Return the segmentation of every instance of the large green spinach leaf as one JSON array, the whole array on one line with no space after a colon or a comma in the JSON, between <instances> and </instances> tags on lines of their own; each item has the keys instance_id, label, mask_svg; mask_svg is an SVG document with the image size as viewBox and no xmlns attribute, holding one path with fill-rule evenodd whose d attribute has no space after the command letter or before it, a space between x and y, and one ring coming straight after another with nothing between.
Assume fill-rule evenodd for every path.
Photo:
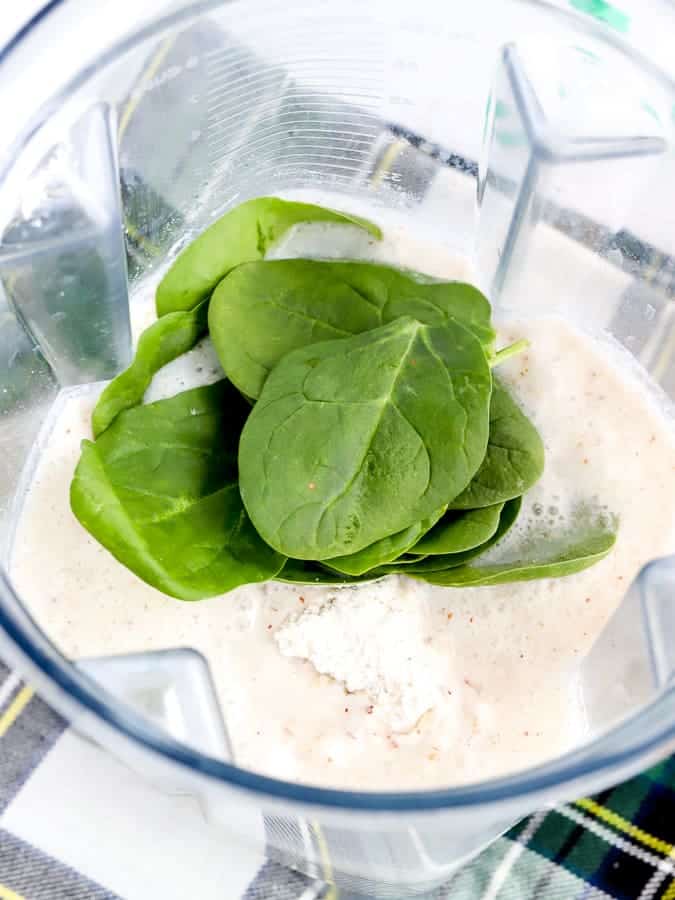
<instances>
[{"instance_id":1,"label":"large green spinach leaf","mask_svg":"<svg viewBox=\"0 0 675 900\"><path fill-rule=\"evenodd\" d=\"M227 592L241 584L271 579L282 567L286 559L266 545L257 534L242 506L237 483L237 443L249 406L229 382L225 381L187 391L172 398L123 411L95 442L85 441L71 487L71 508L84 527L120 561L148 583L168 594L189 601Z\"/></svg>"},{"instance_id":2,"label":"large green spinach leaf","mask_svg":"<svg viewBox=\"0 0 675 900\"><path fill-rule=\"evenodd\" d=\"M474 510L460 511L450 511L414 545L410 547L410 553L417 555L437 555L463 552L483 544L496 532L499 525L503 504L497 504L492 506Z\"/></svg>"},{"instance_id":3,"label":"large green spinach leaf","mask_svg":"<svg viewBox=\"0 0 675 900\"><path fill-rule=\"evenodd\" d=\"M354 225L364 229L374 237L381 238L381 231L376 225L362 218L311 204L288 201L273 197L260 197L245 202L232 209L208 228L182 251L165 275L157 288L156 299L157 313L160 317L172 312L191 309L209 296L220 280L239 264L263 258L270 247L291 227L302 222L328 222Z\"/></svg>"},{"instance_id":4,"label":"large green spinach leaf","mask_svg":"<svg viewBox=\"0 0 675 900\"><path fill-rule=\"evenodd\" d=\"M432 572L416 576L432 584L451 587L473 587L494 585L545 578L562 577L582 571L604 558L611 551L616 539L616 533L600 527L597 531L587 534L582 538L578 536L570 536L566 544L559 539L554 541L547 547L542 548L541 556L527 554L520 560L503 563L486 564L481 566L462 566L442 572Z\"/></svg>"},{"instance_id":5,"label":"large green spinach leaf","mask_svg":"<svg viewBox=\"0 0 675 900\"><path fill-rule=\"evenodd\" d=\"M490 432L486 454L482 464L467 488L450 502L450 509L471 509L490 506L522 495L538 481L544 469L544 446L537 430L513 399L507 389L498 379L494 378L490 407Z\"/></svg>"},{"instance_id":6,"label":"large green spinach leaf","mask_svg":"<svg viewBox=\"0 0 675 900\"><path fill-rule=\"evenodd\" d=\"M109 426L120 412L141 403L154 375L167 364L192 349L208 330L208 301L204 301L192 310L168 314L150 325L140 336L135 356L130 366L107 385L96 404L92 416L92 426L94 437L101 435Z\"/></svg>"},{"instance_id":7,"label":"large green spinach leaf","mask_svg":"<svg viewBox=\"0 0 675 900\"><path fill-rule=\"evenodd\" d=\"M287 352L318 342L361 333L407 315L425 324L441 325L451 316L472 330L490 353L495 336L490 321L490 304L480 291L466 283L437 281L413 272L405 272L388 266L364 262L289 259L255 262L240 266L223 279L213 293L209 314L209 327L214 346L228 377L247 396L258 397L268 373Z\"/></svg>"},{"instance_id":8,"label":"large green spinach leaf","mask_svg":"<svg viewBox=\"0 0 675 900\"><path fill-rule=\"evenodd\" d=\"M419 538L431 529L447 509L443 506L426 519L416 523L401 531L383 538L355 553L326 560L322 564L335 571L354 576L362 575L377 567L395 560L413 546Z\"/></svg>"},{"instance_id":9,"label":"large green spinach leaf","mask_svg":"<svg viewBox=\"0 0 675 900\"><path fill-rule=\"evenodd\" d=\"M483 460L487 443L492 376L482 345L472 333L453 319L435 328L405 317L358 336L315 344L287 354L271 372L241 434L239 458L241 494L250 517L264 540L286 556L305 559L326 559L355 552L428 516L465 488Z\"/></svg>"}]
</instances>

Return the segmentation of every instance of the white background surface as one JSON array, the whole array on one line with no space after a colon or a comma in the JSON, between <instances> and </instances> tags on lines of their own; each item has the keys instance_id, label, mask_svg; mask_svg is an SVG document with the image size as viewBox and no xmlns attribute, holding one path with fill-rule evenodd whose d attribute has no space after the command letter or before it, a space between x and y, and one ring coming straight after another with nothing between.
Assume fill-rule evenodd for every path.
<instances>
[{"instance_id":1,"label":"white background surface","mask_svg":"<svg viewBox=\"0 0 675 900\"><path fill-rule=\"evenodd\" d=\"M160 792L124 766L70 731L60 739L0 817L0 826L127 900L185 900L192 897L202 900L240 900L264 860L262 854L233 840L232 835L209 825L196 798Z\"/></svg>"}]
</instances>

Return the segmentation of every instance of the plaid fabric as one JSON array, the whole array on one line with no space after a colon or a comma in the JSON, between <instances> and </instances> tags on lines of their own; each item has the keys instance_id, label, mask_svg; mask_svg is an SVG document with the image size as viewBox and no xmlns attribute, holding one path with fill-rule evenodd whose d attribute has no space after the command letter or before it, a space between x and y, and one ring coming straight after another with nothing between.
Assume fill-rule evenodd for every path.
<instances>
[{"instance_id":1,"label":"plaid fabric","mask_svg":"<svg viewBox=\"0 0 675 900\"><path fill-rule=\"evenodd\" d=\"M448 883L429 895L430 900L589 900L675 900L675 756L643 774L596 797L584 799L526 819L455 874ZM3 827L3 815L49 759L50 753L67 730L67 724L13 674L0 663L0 900L114 900L117 894L45 852ZM326 900L357 900L356 895L337 891L332 885L311 880L268 860L253 874L247 887L234 898L224 884L222 897L237 900L307 900L322 897ZM49 816L50 809L30 809L35 817ZM82 822L82 835L72 834L72 840L85 839L86 822ZM137 896L143 896L145 887L140 883Z\"/></svg>"}]
</instances>

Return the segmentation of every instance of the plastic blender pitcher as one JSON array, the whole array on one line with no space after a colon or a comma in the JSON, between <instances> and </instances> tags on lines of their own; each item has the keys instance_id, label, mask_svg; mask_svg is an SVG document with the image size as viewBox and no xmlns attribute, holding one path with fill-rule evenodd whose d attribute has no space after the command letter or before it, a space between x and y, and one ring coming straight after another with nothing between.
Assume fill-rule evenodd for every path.
<instances>
[{"instance_id":1,"label":"plastic blender pitcher","mask_svg":"<svg viewBox=\"0 0 675 900\"><path fill-rule=\"evenodd\" d=\"M480 0L460 5L435 2L253 2L147 3L123 13L82 0L52 1L0 55L0 441L0 486L4 572L0 581L0 653L83 733L154 781L198 796L213 827L307 873L383 897L400 897L433 887L515 821L539 807L605 788L675 750L675 559L655 561L643 571L577 674L591 723L587 741L570 753L517 774L459 788L401 793L370 793L323 789L264 777L227 762L227 742L198 660L185 653L78 667L59 652L24 607L7 573L13 530L26 486L64 392L111 378L130 361L138 292L167 266L178 250L228 208L252 196L274 194L320 200L377 219L378 209L397 210L413 230L433 228L435 237L473 260L481 283L497 309L559 313L588 329L610 332L637 359L658 391L675 398L675 63L671 50L675 10L655 0L632 12L605 3ZM156 699L154 721L132 701L137 678ZM192 689L179 691L171 715L161 701L172 684Z\"/></svg>"}]
</instances>

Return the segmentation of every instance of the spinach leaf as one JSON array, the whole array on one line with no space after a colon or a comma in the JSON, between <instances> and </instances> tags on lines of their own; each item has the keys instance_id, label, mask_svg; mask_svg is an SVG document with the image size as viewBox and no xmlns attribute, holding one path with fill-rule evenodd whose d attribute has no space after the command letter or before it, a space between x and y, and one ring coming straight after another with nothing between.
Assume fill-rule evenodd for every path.
<instances>
[{"instance_id":1,"label":"spinach leaf","mask_svg":"<svg viewBox=\"0 0 675 900\"><path fill-rule=\"evenodd\" d=\"M428 558L424 555L415 555L411 553L404 553L390 563L384 565L384 567L390 566L395 567L398 572L398 567L417 564ZM403 575L403 571L401 568L401 572Z\"/></svg>"},{"instance_id":2,"label":"spinach leaf","mask_svg":"<svg viewBox=\"0 0 675 900\"><path fill-rule=\"evenodd\" d=\"M426 557L421 559L418 563L408 564L397 570L398 563L394 562L389 566L381 567L377 570L379 574L392 573L398 571L402 574L411 575L423 574L429 572L439 572L460 566L480 556L500 541L512 527L516 520L520 511L522 503L522 498L514 498L504 504L499 520L499 526L492 536L483 543L473 548L460 552Z\"/></svg>"},{"instance_id":3,"label":"spinach leaf","mask_svg":"<svg viewBox=\"0 0 675 900\"><path fill-rule=\"evenodd\" d=\"M216 351L227 375L244 394L257 397L270 370L290 351L321 341L358 334L408 315L425 324L441 325L451 316L475 333L489 351L496 337L490 322L490 304L480 291L466 283L437 281L413 272L405 272L388 266L364 262L289 259L285 260L252 262L238 267L222 280L214 291L209 312L209 328Z\"/></svg>"},{"instance_id":4,"label":"spinach leaf","mask_svg":"<svg viewBox=\"0 0 675 900\"><path fill-rule=\"evenodd\" d=\"M84 440L80 459L71 485L71 508L83 526L122 563L148 583L167 594L190 601L226 592L241 584L262 581L275 576L286 560L261 541L243 509L237 483L237 441L250 407L227 380L214 384L187 391L169 399L131 409L120 414L95 443Z\"/></svg>"},{"instance_id":5,"label":"spinach leaf","mask_svg":"<svg viewBox=\"0 0 675 900\"><path fill-rule=\"evenodd\" d=\"M558 540L538 558L528 554L523 559L506 563L487 564L480 566L462 566L442 572L429 573L419 576L431 584L453 587L473 587L494 585L545 578L562 577L582 571L604 558L611 551L616 539L616 533L603 528L588 534L581 540L578 536L569 538L568 543L562 547Z\"/></svg>"},{"instance_id":6,"label":"spinach leaf","mask_svg":"<svg viewBox=\"0 0 675 900\"><path fill-rule=\"evenodd\" d=\"M328 559L355 552L426 517L464 489L483 460L487 444L492 375L482 345L473 334L453 319L436 328L405 317L358 336L311 345L287 354L271 372L242 432L239 451L240 487L243 503L262 538L285 556L311 560Z\"/></svg>"},{"instance_id":7,"label":"spinach leaf","mask_svg":"<svg viewBox=\"0 0 675 900\"><path fill-rule=\"evenodd\" d=\"M92 416L92 426L94 437L100 436L109 426L120 412L141 403L154 375L167 364L192 349L208 330L208 301L204 301L193 309L186 312L171 313L153 323L140 336L135 356L130 366L107 385L95 406Z\"/></svg>"},{"instance_id":8,"label":"spinach leaf","mask_svg":"<svg viewBox=\"0 0 675 900\"><path fill-rule=\"evenodd\" d=\"M489 506L511 499L524 493L538 481L544 469L544 447L538 431L512 398L508 390L498 379L494 377L490 408L490 432L486 454L482 464L467 488L450 502L449 509L472 509Z\"/></svg>"},{"instance_id":9,"label":"spinach leaf","mask_svg":"<svg viewBox=\"0 0 675 900\"><path fill-rule=\"evenodd\" d=\"M529 347L529 341L526 339L520 339L495 352L492 361L493 366L499 365L514 356L522 352Z\"/></svg>"},{"instance_id":10,"label":"spinach leaf","mask_svg":"<svg viewBox=\"0 0 675 900\"><path fill-rule=\"evenodd\" d=\"M484 544L497 530L504 503L502 503L480 509L459 512L455 511L447 512L439 522L410 549L411 553L417 555L437 555L462 552Z\"/></svg>"},{"instance_id":11,"label":"spinach leaf","mask_svg":"<svg viewBox=\"0 0 675 900\"><path fill-rule=\"evenodd\" d=\"M354 577L332 571L320 564L301 560L289 559L279 573L275 576L275 580L289 583L310 584L327 584L338 585L368 582L374 580L375 576L368 574Z\"/></svg>"},{"instance_id":12,"label":"spinach leaf","mask_svg":"<svg viewBox=\"0 0 675 900\"><path fill-rule=\"evenodd\" d=\"M323 565L340 573L357 576L368 572L372 569L395 560L413 546L418 539L433 527L445 511L447 507L443 506L428 518L416 523L401 531L381 539L355 553L325 560Z\"/></svg>"},{"instance_id":13,"label":"spinach leaf","mask_svg":"<svg viewBox=\"0 0 675 900\"><path fill-rule=\"evenodd\" d=\"M260 197L242 203L225 214L188 245L180 254L165 275L157 288L156 299L157 315L161 317L171 312L191 309L209 296L220 280L239 264L263 258L270 247L293 225L303 222L329 222L354 225L362 228L379 240L382 236L379 228L365 219L315 205L288 201L273 197Z\"/></svg>"}]
</instances>

